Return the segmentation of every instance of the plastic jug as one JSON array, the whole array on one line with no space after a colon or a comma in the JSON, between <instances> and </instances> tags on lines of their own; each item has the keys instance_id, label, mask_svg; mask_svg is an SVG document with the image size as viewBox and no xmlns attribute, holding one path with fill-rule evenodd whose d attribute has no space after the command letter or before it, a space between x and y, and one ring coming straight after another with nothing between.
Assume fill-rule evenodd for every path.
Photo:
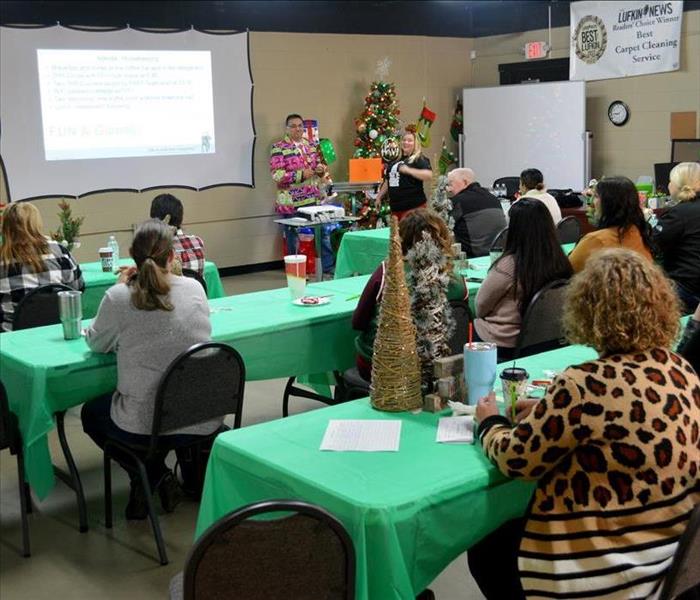
<instances>
[{"instance_id":1,"label":"plastic jug","mask_svg":"<svg viewBox=\"0 0 700 600\"><path fill-rule=\"evenodd\" d=\"M314 235L312 228L299 228L298 232L299 242L298 253L306 256L306 272L307 276L311 275L315 275L315 262L316 256L315 252Z\"/></svg>"}]
</instances>

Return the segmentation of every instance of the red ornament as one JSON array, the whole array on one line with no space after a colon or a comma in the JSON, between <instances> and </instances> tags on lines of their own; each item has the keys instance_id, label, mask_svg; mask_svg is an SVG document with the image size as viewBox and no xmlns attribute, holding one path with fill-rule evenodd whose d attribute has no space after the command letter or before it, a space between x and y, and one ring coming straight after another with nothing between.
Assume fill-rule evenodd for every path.
<instances>
[{"instance_id":1,"label":"red ornament","mask_svg":"<svg viewBox=\"0 0 700 600\"><path fill-rule=\"evenodd\" d=\"M354 145L357 147L361 146L361 140L358 138L356 138L354 142Z\"/></svg>"}]
</instances>

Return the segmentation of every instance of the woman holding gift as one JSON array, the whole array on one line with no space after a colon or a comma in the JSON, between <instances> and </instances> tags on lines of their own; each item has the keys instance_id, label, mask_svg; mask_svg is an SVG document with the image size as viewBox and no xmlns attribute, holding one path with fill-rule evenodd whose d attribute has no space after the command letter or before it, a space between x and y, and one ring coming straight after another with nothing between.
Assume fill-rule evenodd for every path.
<instances>
[{"instance_id":1,"label":"woman holding gift","mask_svg":"<svg viewBox=\"0 0 700 600\"><path fill-rule=\"evenodd\" d=\"M685 312L690 313L700 304L700 162L685 162L675 166L670 173L669 190L671 197L679 203L661 216L654 232L654 240L663 254L663 266L670 278L675 282L677 291L684 304Z\"/></svg>"},{"instance_id":2,"label":"woman holding gift","mask_svg":"<svg viewBox=\"0 0 700 600\"><path fill-rule=\"evenodd\" d=\"M433 175L429 160L422 154L421 143L416 133L415 127L408 126L401 140L401 159L387 166L384 180L377 196L377 204L379 208L384 197L388 194L391 213L400 220L407 214L417 208L425 208L427 201L423 187L425 182L431 180Z\"/></svg>"},{"instance_id":3,"label":"woman holding gift","mask_svg":"<svg viewBox=\"0 0 700 600\"><path fill-rule=\"evenodd\" d=\"M68 250L57 242L43 235L41 217L37 208L29 202L14 202L5 208L2 217L2 245L0 249L0 326L2 331L12 331L15 311L18 304L30 291L38 287L54 283L67 285L78 290L84 290L84 283L79 266Z\"/></svg>"},{"instance_id":4,"label":"woman holding gift","mask_svg":"<svg viewBox=\"0 0 700 600\"><path fill-rule=\"evenodd\" d=\"M584 270L571 281L565 303L564 322L570 342L592 346L600 357L563 370L540 401L519 401L515 427L505 417L499 416L493 393L478 403L479 438L485 454L505 476L538 482L526 518L508 522L469 550L469 568L487 598L656 598L694 506L700 502L700 380L687 361L670 350L678 331L680 313L674 287L657 266L636 251L610 248L590 258Z\"/></svg>"},{"instance_id":5,"label":"woman holding gift","mask_svg":"<svg viewBox=\"0 0 700 600\"><path fill-rule=\"evenodd\" d=\"M584 236L569 255L569 259L575 272L580 272L584 267L588 258L603 248L624 247L635 251L652 261L652 240L650 227L646 222L639 204L638 193L633 182L625 177L606 177L597 183L594 192L594 208L598 229Z\"/></svg>"}]
</instances>

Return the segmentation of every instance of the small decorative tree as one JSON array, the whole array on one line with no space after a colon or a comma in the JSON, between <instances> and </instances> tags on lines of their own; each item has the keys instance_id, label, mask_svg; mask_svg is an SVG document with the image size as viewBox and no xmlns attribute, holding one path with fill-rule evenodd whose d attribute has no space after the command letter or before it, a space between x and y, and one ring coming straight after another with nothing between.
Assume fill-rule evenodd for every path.
<instances>
[{"instance_id":1,"label":"small decorative tree","mask_svg":"<svg viewBox=\"0 0 700 600\"><path fill-rule=\"evenodd\" d=\"M433 178L432 192L430 202L430 208L434 211L444 220L447 225L449 230L453 232L455 223L451 213L452 209L452 203L447 194L447 175L438 175Z\"/></svg>"},{"instance_id":2,"label":"small decorative tree","mask_svg":"<svg viewBox=\"0 0 700 600\"><path fill-rule=\"evenodd\" d=\"M419 361L416 348L416 330L411 314L411 304L405 278L401 245L396 217L391 217L390 247L385 286L380 307L380 316L374 345L370 394L372 406L377 409L388 411L400 411L411 410L422 407L421 379Z\"/></svg>"},{"instance_id":3,"label":"small decorative tree","mask_svg":"<svg viewBox=\"0 0 700 600\"><path fill-rule=\"evenodd\" d=\"M59 202L59 207L60 211L58 215L60 222L59 228L51 234L52 239L66 245L70 252L79 245L78 239L81 227L84 221L85 217L73 217L71 205L64 199Z\"/></svg>"},{"instance_id":4,"label":"small decorative tree","mask_svg":"<svg viewBox=\"0 0 700 600\"><path fill-rule=\"evenodd\" d=\"M410 267L407 276L407 283L411 293L411 310L416 328L417 350L421 365L421 381L424 392L431 392L433 379L433 363L435 359L451 355L449 340L455 328L455 324L447 298L447 292L450 281L450 269L449 260L428 232L424 231L422 235L423 239L417 242L407 254L406 259Z\"/></svg>"}]
</instances>

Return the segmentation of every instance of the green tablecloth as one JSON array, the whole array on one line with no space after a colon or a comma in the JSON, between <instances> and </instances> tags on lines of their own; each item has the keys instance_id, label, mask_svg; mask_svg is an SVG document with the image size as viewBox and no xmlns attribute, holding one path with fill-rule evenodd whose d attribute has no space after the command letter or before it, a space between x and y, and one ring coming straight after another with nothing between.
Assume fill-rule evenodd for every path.
<instances>
[{"instance_id":1,"label":"green tablecloth","mask_svg":"<svg viewBox=\"0 0 700 600\"><path fill-rule=\"evenodd\" d=\"M341 241L336 260L335 275L336 279L348 277L358 274L371 274L387 256L388 252L390 228L352 231L345 233Z\"/></svg>"},{"instance_id":2,"label":"green tablecloth","mask_svg":"<svg viewBox=\"0 0 700 600\"><path fill-rule=\"evenodd\" d=\"M522 515L532 494L533 483L507 480L485 459L479 446L440 444L435 443L438 414L378 413L364 399L222 434L216 439L207 470L206 481L197 526L197 537L222 516L249 503L272 499L300 499L325 507L343 522L354 542L357 559L357 599L410 599L427 586L452 560L506 520ZM319 447L329 419L402 419L400 451L383 453L356 453L320 452ZM533 378L542 378L544 369L562 370L566 366L596 357L591 349L575 346L518 360Z\"/></svg>"},{"instance_id":3,"label":"green tablecloth","mask_svg":"<svg viewBox=\"0 0 700 600\"><path fill-rule=\"evenodd\" d=\"M335 278L339 279L357 275L371 274L388 255L390 228L350 231L343 236L336 260ZM476 259L470 259L469 262L475 261L482 266L486 266L483 277L490 263L489 257L481 257ZM575 244L566 244L561 247L567 255L574 248Z\"/></svg>"},{"instance_id":4,"label":"green tablecloth","mask_svg":"<svg viewBox=\"0 0 700 600\"><path fill-rule=\"evenodd\" d=\"M335 281L316 283L307 287L309 294L334 294L328 305L303 307L292 305L287 288L227 297L210 301L213 340L232 344L244 358L248 380L260 380L350 368L354 362L354 333L351 327L351 316L364 285L362 278L352 278L340 285ZM18 417L25 448L26 476L37 495L42 499L51 489L54 482L46 434L54 427L54 413L83 403L99 395L112 391L116 385L116 360L114 355L92 354L83 339L68 341L63 340L61 325L3 333L0 345L1 378L7 390L10 408Z\"/></svg>"},{"instance_id":5,"label":"green tablecloth","mask_svg":"<svg viewBox=\"0 0 700 600\"><path fill-rule=\"evenodd\" d=\"M80 267L85 281L85 290L82 297L83 314L85 318L91 318L95 316L103 296L107 289L116 283L118 277L114 273L102 271L100 262L82 263ZM207 285L208 296L211 300L225 296L222 283L215 263L206 260L204 270L204 278ZM134 264L131 259L126 258L119 261L119 265L127 266Z\"/></svg>"}]
</instances>

